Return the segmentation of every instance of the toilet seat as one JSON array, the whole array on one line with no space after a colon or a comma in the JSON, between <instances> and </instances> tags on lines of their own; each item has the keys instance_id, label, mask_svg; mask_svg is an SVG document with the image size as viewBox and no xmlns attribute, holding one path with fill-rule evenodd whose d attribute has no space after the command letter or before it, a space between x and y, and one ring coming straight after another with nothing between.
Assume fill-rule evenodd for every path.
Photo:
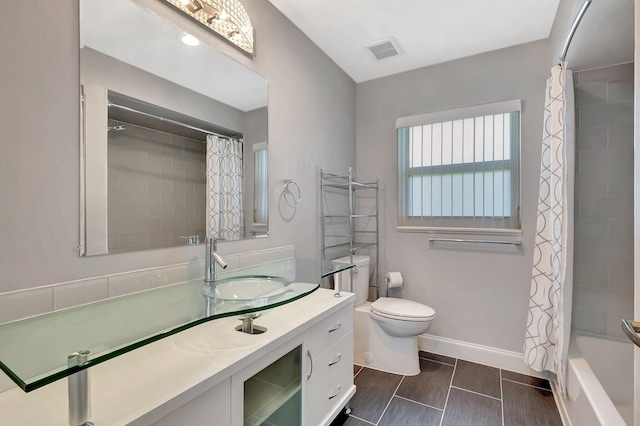
<instances>
[{"instance_id":1,"label":"toilet seat","mask_svg":"<svg viewBox=\"0 0 640 426\"><path fill-rule=\"evenodd\" d=\"M372 314L391 319L403 321L431 321L435 316L435 309L417 302L404 299L384 297L381 297L371 304L371 310Z\"/></svg>"}]
</instances>

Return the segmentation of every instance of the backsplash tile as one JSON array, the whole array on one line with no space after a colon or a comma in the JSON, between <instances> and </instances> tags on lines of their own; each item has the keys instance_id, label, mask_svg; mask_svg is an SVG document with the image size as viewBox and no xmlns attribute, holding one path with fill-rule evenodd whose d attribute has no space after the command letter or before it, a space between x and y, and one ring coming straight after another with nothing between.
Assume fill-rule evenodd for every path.
<instances>
[{"instance_id":1,"label":"backsplash tile","mask_svg":"<svg viewBox=\"0 0 640 426\"><path fill-rule=\"evenodd\" d=\"M187 264L173 266L154 269L152 275L152 288L160 287L187 281L189 280L189 270Z\"/></svg>"},{"instance_id":2,"label":"backsplash tile","mask_svg":"<svg viewBox=\"0 0 640 426\"><path fill-rule=\"evenodd\" d=\"M53 286L48 286L28 290L1 294L0 297L0 323L2 323L54 311L54 291Z\"/></svg>"},{"instance_id":3,"label":"backsplash tile","mask_svg":"<svg viewBox=\"0 0 640 426\"><path fill-rule=\"evenodd\" d=\"M146 290L196 279L202 279L204 275L205 263L203 259L192 262L115 274L68 282L58 283L37 288L0 294L0 324L19 319L94 302ZM222 255L229 265L226 270L218 270L221 277L243 268L248 273L258 273L264 269L261 264L287 259L293 260L295 253L294 246L284 246L251 252ZM293 270L288 261L284 266L276 264L270 273L278 275ZM295 278L287 275L287 279Z\"/></svg>"},{"instance_id":4,"label":"backsplash tile","mask_svg":"<svg viewBox=\"0 0 640 426\"><path fill-rule=\"evenodd\" d=\"M102 300L109 297L109 281L108 277L101 277L99 278L77 281L66 283L58 284L54 286L55 303L54 310L62 309L85 304Z\"/></svg>"},{"instance_id":5,"label":"backsplash tile","mask_svg":"<svg viewBox=\"0 0 640 426\"><path fill-rule=\"evenodd\" d=\"M271 249L242 253L240 256L240 268L248 267L281 259L295 256L295 251L293 246L285 246Z\"/></svg>"},{"instance_id":6,"label":"backsplash tile","mask_svg":"<svg viewBox=\"0 0 640 426\"><path fill-rule=\"evenodd\" d=\"M152 275L152 270L145 270L141 271L113 275L109 277L109 296L114 297L141 291L151 289L153 280Z\"/></svg>"}]
</instances>

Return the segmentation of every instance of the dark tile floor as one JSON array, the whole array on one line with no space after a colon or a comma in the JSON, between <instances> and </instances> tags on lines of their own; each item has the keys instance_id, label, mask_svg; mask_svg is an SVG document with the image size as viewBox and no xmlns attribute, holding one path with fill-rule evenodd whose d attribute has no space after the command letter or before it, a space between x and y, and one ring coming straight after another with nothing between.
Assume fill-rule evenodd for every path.
<instances>
[{"instance_id":1,"label":"dark tile floor","mask_svg":"<svg viewBox=\"0 0 640 426\"><path fill-rule=\"evenodd\" d=\"M478 426L486 425L511 426L563 425L548 381L466 361L424 352L420 352L421 373L416 376L400 376L354 365L355 383L358 390L349 404L352 410L350 415L337 423L347 426L393 425L404 426L416 425L423 426L433 425Z\"/></svg>"}]
</instances>

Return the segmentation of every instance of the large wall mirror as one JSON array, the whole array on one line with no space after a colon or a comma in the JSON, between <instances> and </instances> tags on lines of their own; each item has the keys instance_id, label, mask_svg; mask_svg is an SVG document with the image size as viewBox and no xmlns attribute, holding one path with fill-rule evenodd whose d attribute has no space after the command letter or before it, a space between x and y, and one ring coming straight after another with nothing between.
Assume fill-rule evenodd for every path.
<instances>
[{"instance_id":1,"label":"large wall mirror","mask_svg":"<svg viewBox=\"0 0 640 426\"><path fill-rule=\"evenodd\" d=\"M194 46L185 43L184 18L158 0L80 0L80 72L82 96L81 253L86 256L203 243L206 234L228 240L264 237L268 235L267 186L267 81L261 76L203 42Z\"/></svg>"}]
</instances>

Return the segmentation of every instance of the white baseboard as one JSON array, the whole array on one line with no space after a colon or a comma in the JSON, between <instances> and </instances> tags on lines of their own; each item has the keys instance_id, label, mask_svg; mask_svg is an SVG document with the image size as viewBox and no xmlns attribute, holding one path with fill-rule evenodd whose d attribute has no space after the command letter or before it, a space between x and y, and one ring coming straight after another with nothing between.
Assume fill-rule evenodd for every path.
<instances>
[{"instance_id":1,"label":"white baseboard","mask_svg":"<svg viewBox=\"0 0 640 426\"><path fill-rule=\"evenodd\" d=\"M418 335L418 346L420 350L442 355L461 359L510 371L531 376L548 379L548 374L538 372L530 368L523 360L523 353L509 351L472 343L455 340L427 334Z\"/></svg>"}]
</instances>

